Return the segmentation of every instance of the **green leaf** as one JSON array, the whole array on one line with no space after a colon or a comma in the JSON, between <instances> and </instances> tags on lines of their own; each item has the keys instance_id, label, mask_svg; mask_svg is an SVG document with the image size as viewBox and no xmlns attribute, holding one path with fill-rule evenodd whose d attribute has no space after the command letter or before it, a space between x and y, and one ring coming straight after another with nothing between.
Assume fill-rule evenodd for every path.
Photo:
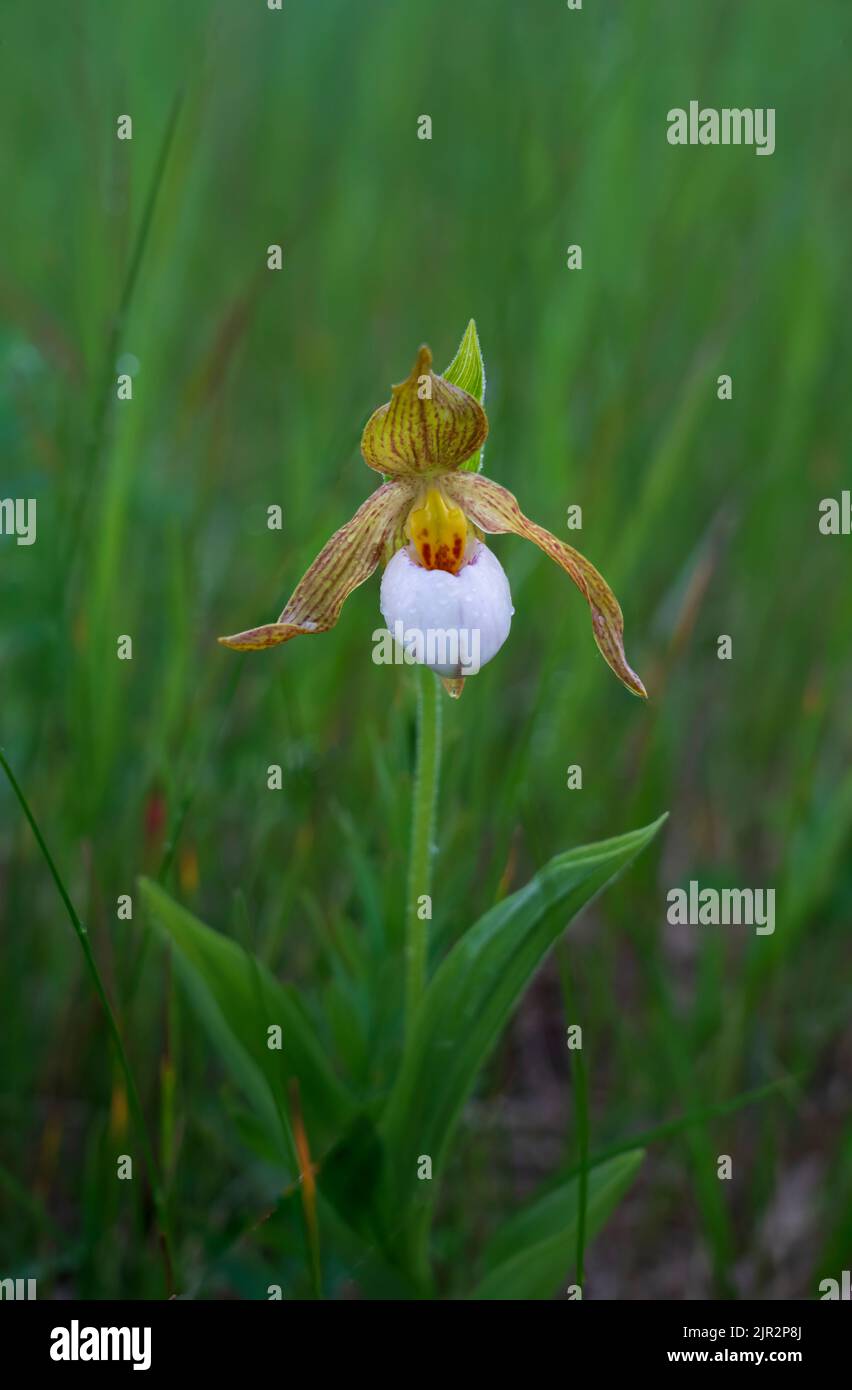
<instances>
[{"instance_id":1,"label":"green leaf","mask_svg":"<svg viewBox=\"0 0 852 1390\"><path fill-rule=\"evenodd\" d=\"M485 391L485 370L475 320L471 319L467 327L456 354L450 365L442 374L444 378L476 398L480 403L484 403Z\"/></svg>"},{"instance_id":2,"label":"green leaf","mask_svg":"<svg viewBox=\"0 0 852 1390\"><path fill-rule=\"evenodd\" d=\"M389 1165L386 1190L387 1218L398 1223L403 1209L413 1201L418 1208L421 1246L432 1197L415 1191L435 1184L419 1184L414 1177L418 1155L431 1155L434 1175L438 1176L458 1117L475 1084L477 1074L491 1052L529 982L566 924L652 840L666 816L646 828L556 856L523 888L494 906L467 931L440 965L426 991L414 1020L411 1037L381 1126ZM412 1259L412 1249L403 1258Z\"/></svg>"},{"instance_id":3,"label":"green leaf","mask_svg":"<svg viewBox=\"0 0 852 1390\"><path fill-rule=\"evenodd\" d=\"M575 1176L518 1212L502 1228L485 1252L486 1273L471 1297L478 1300L499 1299L547 1299L553 1296L574 1266L579 1212L579 1178ZM633 1181L644 1158L644 1150L638 1149L605 1162L589 1171L586 1228L589 1240L598 1233Z\"/></svg>"},{"instance_id":4,"label":"green leaf","mask_svg":"<svg viewBox=\"0 0 852 1390\"><path fill-rule=\"evenodd\" d=\"M157 928L176 948L175 960L185 989L221 1058L252 1104L283 1161L292 1168L292 1147L286 1111L287 1083L295 1076L298 1080L308 1139L314 1153L331 1140L338 1138L355 1113L355 1104L332 1071L321 1044L292 987L280 985L263 964L228 937L210 929L172 899L157 883L143 879L139 887ZM267 1028L277 1023L282 1031L282 1050L269 1049Z\"/></svg>"},{"instance_id":5,"label":"green leaf","mask_svg":"<svg viewBox=\"0 0 852 1390\"><path fill-rule=\"evenodd\" d=\"M471 318L455 356L449 366L442 374L446 380L466 391L482 404L484 403L486 383L484 363L475 322ZM479 471L481 466L482 452L481 448L460 466L468 471Z\"/></svg>"},{"instance_id":6,"label":"green leaf","mask_svg":"<svg viewBox=\"0 0 852 1390\"><path fill-rule=\"evenodd\" d=\"M380 1235L376 1222L377 1208L377 1196L384 1160L382 1142L369 1115L362 1113L357 1116L344 1136L323 1162L319 1180L320 1190L355 1231L373 1241Z\"/></svg>"}]
</instances>

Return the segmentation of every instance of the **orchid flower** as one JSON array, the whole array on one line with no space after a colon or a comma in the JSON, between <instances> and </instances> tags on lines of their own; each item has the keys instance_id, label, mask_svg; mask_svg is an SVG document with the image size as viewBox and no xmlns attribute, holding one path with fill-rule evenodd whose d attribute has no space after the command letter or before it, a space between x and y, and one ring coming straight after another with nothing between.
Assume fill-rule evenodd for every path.
<instances>
[{"instance_id":1,"label":"orchid flower","mask_svg":"<svg viewBox=\"0 0 852 1390\"><path fill-rule=\"evenodd\" d=\"M489 429L485 410L476 396L447 378L464 353L474 350L481 368L475 325L471 322L455 361L444 376L433 373L430 348L421 346L409 378L392 388L391 400L377 409L366 423L360 446L366 464L385 478L347 523L330 538L298 584L276 622L218 639L235 650L262 650L301 635L326 632L336 624L347 596L385 562L380 601L387 628L403 632L406 647L411 635L431 631L454 635L476 633L477 669L494 656L508 636L513 611L507 577L483 536L511 532L535 543L567 573L589 604L594 637L600 652L620 681L632 692L645 698L645 687L624 656L622 614L617 599L599 572L578 552L524 515L513 493L474 470ZM425 648L417 658L437 671L451 695L460 695L468 666L435 658Z\"/></svg>"}]
</instances>

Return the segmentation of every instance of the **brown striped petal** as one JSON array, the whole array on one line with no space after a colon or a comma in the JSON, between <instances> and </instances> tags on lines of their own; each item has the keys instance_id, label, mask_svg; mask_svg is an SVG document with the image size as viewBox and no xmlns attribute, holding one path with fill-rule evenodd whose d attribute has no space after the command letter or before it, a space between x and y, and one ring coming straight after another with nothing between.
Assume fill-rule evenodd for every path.
<instances>
[{"instance_id":1,"label":"brown striped petal","mask_svg":"<svg viewBox=\"0 0 852 1390\"><path fill-rule=\"evenodd\" d=\"M287 641L298 635L325 632L337 623L343 604L350 593L371 575L383 557L386 547L393 543L401 531L416 491L411 483L394 481L380 486L362 505L353 517L331 537L298 584L277 622L218 639L223 645L239 650L261 650Z\"/></svg>"},{"instance_id":2,"label":"brown striped petal","mask_svg":"<svg viewBox=\"0 0 852 1390\"><path fill-rule=\"evenodd\" d=\"M472 395L431 371L432 357L429 347L423 346L419 351L413 370L407 380L392 388L392 400L374 412L363 431L361 447L365 462L377 471L390 476L411 476L438 470L455 471L480 448L489 432L484 409Z\"/></svg>"},{"instance_id":3,"label":"brown striped petal","mask_svg":"<svg viewBox=\"0 0 852 1390\"><path fill-rule=\"evenodd\" d=\"M616 597L602 576L581 554L526 517L521 511L514 494L480 474L464 473L441 479L441 485L447 495L465 511L467 517L487 533L514 533L532 541L565 570L585 597L591 610L594 636L599 649L612 670L629 690L646 699L647 693L641 680L626 661L623 642L623 616Z\"/></svg>"}]
</instances>

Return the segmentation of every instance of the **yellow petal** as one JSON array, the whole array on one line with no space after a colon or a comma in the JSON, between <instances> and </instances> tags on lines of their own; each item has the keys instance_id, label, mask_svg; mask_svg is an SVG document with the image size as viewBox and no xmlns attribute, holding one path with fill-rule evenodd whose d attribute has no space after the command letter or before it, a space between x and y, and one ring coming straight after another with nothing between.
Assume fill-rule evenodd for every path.
<instances>
[{"instance_id":1,"label":"yellow petal","mask_svg":"<svg viewBox=\"0 0 852 1390\"><path fill-rule=\"evenodd\" d=\"M385 550L398 536L416 493L412 484L394 481L381 486L365 501L350 521L331 537L297 586L277 622L218 639L223 645L240 650L260 650L285 642L298 635L325 632L336 624L344 602L351 592L371 575L382 558Z\"/></svg>"},{"instance_id":2,"label":"yellow petal","mask_svg":"<svg viewBox=\"0 0 852 1390\"><path fill-rule=\"evenodd\" d=\"M480 403L467 392L432 372L432 356L428 347L422 346L419 351L413 370L407 380L393 388L391 401L377 409L367 423L361 441L362 454L368 465L381 473L392 476L410 476L438 470L455 471L480 448L488 433L487 417Z\"/></svg>"},{"instance_id":3,"label":"yellow petal","mask_svg":"<svg viewBox=\"0 0 852 1390\"><path fill-rule=\"evenodd\" d=\"M469 519L488 533L514 533L532 541L565 570L585 597L591 610L594 636L599 649L612 670L629 690L646 699L647 693L641 680L627 663L623 642L623 616L615 595L598 571L577 551L525 516L512 493L480 474L456 474L441 481L441 486L450 498L462 507Z\"/></svg>"}]
</instances>

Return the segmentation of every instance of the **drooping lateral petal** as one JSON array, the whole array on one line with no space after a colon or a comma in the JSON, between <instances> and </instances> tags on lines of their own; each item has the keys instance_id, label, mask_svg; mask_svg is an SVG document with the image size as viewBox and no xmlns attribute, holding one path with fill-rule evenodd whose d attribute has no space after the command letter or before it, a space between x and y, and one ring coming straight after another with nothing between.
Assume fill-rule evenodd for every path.
<instances>
[{"instance_id":1,"label":"drooping lateral petal","mask_svg":"<svg viewBox=\"0 0 852 1390\"><path fill-rule=\"evenodd\" d=\"M481 474L457 474L441 479L441 487L465 512L469 519L487 533L514 533L532 541L565 570L585 597L591 610L594 636L599 649L612 670L629 690L646 699L647 693L640 678L627 663L623 642L623 617L618 601L607 583L590 562L577 551L525 516L512 493Z\"/></svg>"},{"instance_id":2,"label":"drooping lateral petal","mask_svg":"<svg viewBox=\"0 0 852 1390\"><path fill-rule=\"evenodd\" d=\"M239 650L259 650L278 645L298 635L325 632L336 624L346 597L373 573L385 551L401 531L416 491L413 485L399 480L382 485L365 501L352 518L331 537L302 578L276 622L218 639L223 645Z\"/></svg>"},{"instance_id":3,"label":"drooping lateral petal","mask_svg":"<svg viewBox=\"0 0 852 1390\"><path fill-rule=\"evenodd\" d=\"M392 476L411 476L437 469L455 470L480 448L488 433L487 417L480 403L466 391L431 371L432 357L429 347L422 346L410 376L392 389L392 400L377 409L366 424L361 443L361 450L367 464L381 473Z\"/></svg>"}]
</instances>

